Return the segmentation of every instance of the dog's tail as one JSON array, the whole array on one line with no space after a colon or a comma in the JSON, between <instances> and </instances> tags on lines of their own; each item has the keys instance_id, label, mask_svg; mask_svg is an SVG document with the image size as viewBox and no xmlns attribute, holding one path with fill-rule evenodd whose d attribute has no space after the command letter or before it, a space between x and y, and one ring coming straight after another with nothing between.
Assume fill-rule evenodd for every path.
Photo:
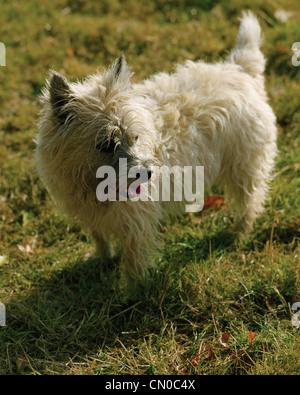
<instances>
[{"instance_id":1,"label":"dog's tail","mask_svg":"<svg viewBox=\"0 0 300 395\"><path fill-rule=\"evenodd\" d=\"M261 34L261 29L259 23L257 19L250 11L246 12L244 10L242 17L237 40L237 44L236 46L229 55L227 61L235 63L241 66L248 73L254 77L259 77L257 76L262 75L265 69L265 60L264 56L260 50L260 46L262 41Z\"/></svg>"}]
</instances>

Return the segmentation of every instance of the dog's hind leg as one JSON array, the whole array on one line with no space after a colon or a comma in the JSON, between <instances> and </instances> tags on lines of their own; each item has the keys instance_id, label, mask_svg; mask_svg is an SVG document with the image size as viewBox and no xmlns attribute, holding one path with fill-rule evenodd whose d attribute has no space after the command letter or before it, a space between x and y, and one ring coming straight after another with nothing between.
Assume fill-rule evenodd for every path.
<instances>
[{"instance_id":1,"label":"dog's hind leg","mask_svg":"<svg viewBox=\"0 0 300 395\"><path fill-rule=\"evenodd\" d=\"M268 182L270 178L271 168L267 169L267 163L262 161L261 166L257 167L249 164L243 171L239 170L233 179L233 177L226 183L225 192L227 203L229 200L229 207L233 208L235 215L235 230L239 233L244 233L251 230L254 222L258 216L262 213L269 188L268 186Z\"/></svg>"},{"instance_id":2,"label":"dog's hind leg","mask_svg":"<svg viewBox=\"0 0 300 395\"><path fill-rule=\"evenodd\" d=\"M267 192L267 187L266 183L262 182L258 185L253 185L252 190L247 190L246 192L243 188L235 187L231 192L231 200L234 202L235 220L234 230L239 233L242 234L252 230L253 224L257 217L261 214L263 210Z\"/></svg>"}]
</instances>

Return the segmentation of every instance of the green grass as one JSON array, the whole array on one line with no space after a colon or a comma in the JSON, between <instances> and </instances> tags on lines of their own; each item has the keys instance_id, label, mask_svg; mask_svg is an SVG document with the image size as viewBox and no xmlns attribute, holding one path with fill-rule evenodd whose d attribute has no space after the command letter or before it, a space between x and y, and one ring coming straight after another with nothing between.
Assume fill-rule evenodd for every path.
<instances>
[{"instance_id":1,"label":"green grass","mask_svg":"<svg viewBox=\"0 0 300 395\"><path fill-rule=\"evenodd\" d=\"M7 306L7 326L0 328L0 374L299 374L299 330L291 324L293 302L300 302L299 280L300 132L299 68L291 64L293 42L300 41L300 10L293 1L258 0L244 1L153 1L119 0L100 1L67 0L12 2L3 0L1 6L0 40L6 44L6 67L0 67L0 233L0 301ZM250 8L259 16L265 38L263 50L267 58L266 84L271 103L277 116L279 133L278 141L279 151L271 193L264 213L258 221L252 234L238 243L230 231L230 219L226 207L183 217L180 221L166 225L164 243L158 272L151 273L138 300L125 303L118 287L118 261L85 261L84 256L94 248L90 236L62 215L51 201L35 171L33 138L36 132L35 122L39 108L38 96L50 68L62 72L72 80L94 73L98 67L106 66L123 51L135 73L133 79L137 81L159 71L171 71L176 63L186 59L214 61L224 57L235 43L241 9ZM279 8L293 13L285 23L274 15ZM219 342L223 333L230 333L227 349ZM250 348L248 331L256 335Z\"/></svg>"}]
</instances>

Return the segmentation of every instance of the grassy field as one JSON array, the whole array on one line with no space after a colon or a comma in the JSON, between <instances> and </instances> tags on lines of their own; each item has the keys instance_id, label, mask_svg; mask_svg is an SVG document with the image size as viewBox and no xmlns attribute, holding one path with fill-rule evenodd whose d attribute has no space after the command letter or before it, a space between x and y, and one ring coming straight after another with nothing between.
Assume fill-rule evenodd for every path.
<instances>
[{"instance_id":1,"label":"grassy field","mask_svg":"<svg viewBox=\"0 0 300 395\"><path fill-rule=\"evenodd\" d=\"M114 0L93 1L75 0L54 0L50 2L1 0L0 41L6 44L6 67L0 67L0 300L6 307L6 326L0 327L0 374L296 374L300 374L299 329L292 325L292 304L300 301L299 282L300 132L300 68L292 65L292 44L300 40L300 8L295 1L257 0L212 1ZM57 210L35 172L33 139L36 132L35 121L40 108L38 97L50 69L58 70L72 80L94 73L99 66L108 66L123 50L135 74L133 80L137 81L155 72L173 70L174 64L188 59L214 61L224 57L235 44L241 10L251 8L259 18L265 37L263 51L267 58L266 85L270 100L278 119L278 140L279 152L270 196L264 213L258 221L252 234L238 244L230 230L230 220L226 207L205 210L198 215L188 215L165 227L165 239L158 271L152 274L139 299L132 303L124 303L117 283L118 261L85 261L85 255L93 250L92 238Z\"/></svg>"}]
</instances>

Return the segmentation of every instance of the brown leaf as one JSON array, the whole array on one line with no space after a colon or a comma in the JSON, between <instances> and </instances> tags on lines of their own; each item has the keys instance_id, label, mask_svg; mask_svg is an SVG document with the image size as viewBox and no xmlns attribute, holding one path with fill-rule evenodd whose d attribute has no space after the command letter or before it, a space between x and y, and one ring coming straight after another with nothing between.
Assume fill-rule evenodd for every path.
<instances>
[{"instance_id":1,"label":"brown leaf","mask_svg":"<svg viewBox=\"0 0 300 395\"><path fill-rule=\"evenodd\" d=\"M252 346L252 343L255 336L255 333L251 331L246 332L249 334L249 348L253 347Z\"/></svg>"},{"instance_id":2,"label":"brown leaf","mask_svg":"<svg viewBox=\"0 0 300 395\"><path fill-rule=\"evenodd\" d=\"M193 366L197 366L198 362L199 362L200 358L201 357L197 356L193 358L192 361Z\"/></svg>"},{"instance_id":3,"label":"brown leaf","mask_svg":"<svg viewBox=\"0 0 300 395\"><path fill-rule=\"evenodd\" d=\"M212 208L219 209L224 205L224 198L223 196L213 195L214 196L210 196L206 197L205 201L204 202L204 209Z\"/></svg>"},{"instance_id":4,"label":"brown leaf","mask_svg":"<svg viewBox=\"0 0 300 395\"><path fill-rule=\"evenodd\" d=\"M223 333L220 337L219 342L220 340L220 343L224 346L222 347L229 348L227 345L230 335L230 333Z\"/></svg>"},{"instance_id":5,"label":"brown leaf","mask_svg":"<svg viewBox=\"0 0 300 395\"><path fill-rule=\"evenodd\" d=\"M215 353L213 352L212 347L210 348L209 357L211 359L216 359Z\"/></svg>"},{"instance_id":6,"label":"brown leaf","mask_svg":"<svg viewBox=\"0 0 300 395\"><path fill-rule=\"evenodd\" d=\"M20 357L22 358L18 358L16 361L17 368L21 370L25 368L30 365L29 362L26 357Z\"/></svg>"},{"instance_id":7,"label":"brown leaf","mask_svg":"<svg viewBox=\"0 0 300 395\"><path fill-rule=\"evenodd\" d=\"M276 47L276 51L281 54L289 54L290 50L290 48L286 46L282 45L277 45Z\"/></svg>"}]
</instances>

